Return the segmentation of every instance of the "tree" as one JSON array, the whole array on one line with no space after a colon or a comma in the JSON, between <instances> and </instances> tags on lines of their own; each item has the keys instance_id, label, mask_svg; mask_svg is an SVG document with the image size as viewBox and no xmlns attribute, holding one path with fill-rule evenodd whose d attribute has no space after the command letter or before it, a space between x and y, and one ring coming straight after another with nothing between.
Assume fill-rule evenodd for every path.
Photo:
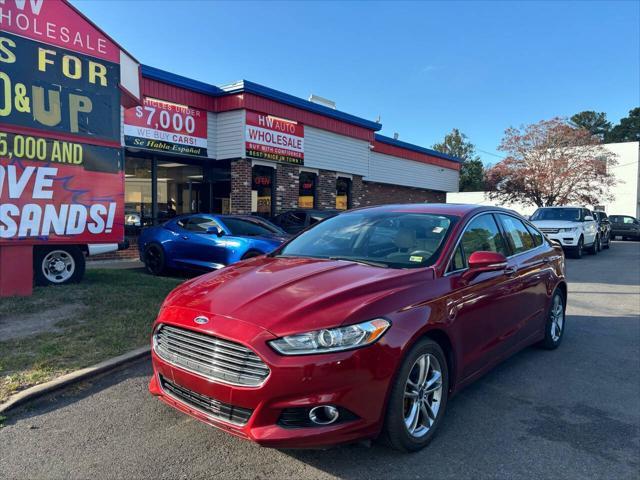
<instances>
[{"instance_id":1,"label":"tree","mask_svg":"<svg viewBox=\"0 0 640 480\"><path fill-rule=\"evenodd\" d=\"M475 152L475 145L469 141L467 136L455 128L450 133L446 135L442 143L433 144L433 149L442 153L456 157L464 161L461 165L459 187L460 191L479 191L484 190L484 166L482 162Z\"/></svg>"},{"instance_id":2,"label":"tree","mask_svg":"<svg viewBox=\"0 0 640 480\"><path fill-rule=\"evenodd\" d=\"M518 202L533 203L539 207L546 206L574 204L585 205L600 204L612 198L609 191L615 184L615 177L608 172L617 162L614 155L603 148L598 138L585 129L577 129L562 119L556 118L523 127L507 129L499 147L500 151L506 152L507 157L487 171L487 183L491 190L490 197L508 203Z\"/></svg>"},{"instance_id":3,"label":"tree","mask_svg":"<svg viewBox=\"0 0 640 480\"><path fill-rule=\"evenodd\" d=\"M610 132L606 136L606 141L610 143L617 142L625 142L640 141L640 107L637 107L629 111L628 117L622 118L619 124L613 127Z\"/></svg>"},{"instance_id":4,"label":"tree","mask_svg":"<svg viewBox=\"0 0 640 480\"><path fill-rule=\"evenodd\" d=\"M588 130L592 135L596 136L603 141L607 133L611 130L612 124L607 119L606 113L602 112L588 111L584 111L573 115L570 119L570 124L576 128L582 128Z\"/></svg>"}]
</instances>

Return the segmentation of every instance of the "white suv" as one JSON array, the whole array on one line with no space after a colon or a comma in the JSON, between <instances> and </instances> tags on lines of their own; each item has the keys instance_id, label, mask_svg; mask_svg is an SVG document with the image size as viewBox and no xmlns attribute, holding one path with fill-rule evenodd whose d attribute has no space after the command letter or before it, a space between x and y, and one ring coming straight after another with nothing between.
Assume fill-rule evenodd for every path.
<instances>
[{"instance_id":1,"label":"white suv","mask_svg":"<svg viewBox=\"0 0 640 480\"><path fill-rule=\"evenodd\" d=\"M591 211L582 207L573 207L563 206L561 207L547 207L539 208L530 218L531 222L543 232L547 237L560 243L564 249L572 253L574 258L581 258L585 248L595 255L601 248L598 226Z\"/></svg>"}]
</instances>

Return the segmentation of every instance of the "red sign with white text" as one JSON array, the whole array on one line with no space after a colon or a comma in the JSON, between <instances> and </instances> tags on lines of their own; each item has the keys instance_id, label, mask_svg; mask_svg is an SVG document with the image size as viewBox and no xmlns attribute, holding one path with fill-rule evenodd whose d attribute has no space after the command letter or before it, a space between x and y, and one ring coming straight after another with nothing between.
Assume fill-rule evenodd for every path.
<instances>
[{"instance_id":1,"label":"red sign with white text","mask_svg":"<svg viewBox=\"0 0 640 480\"><path fill-rule=\"evenodd\" d=\"M126 110L124 117L124 129L125 145L133 147L184 155L207 156L207 112L187 106L145 97L143 106L138 106Z\"/></svg>"},{"instance_id":2,"label":"red sign with white text","mask_svg":"<svg viewBox=\"0 0 640 480\"><path fill-rule=\"evenodd\" d=\"M44 43L65 48L74 51L116 63L120 63L120 49L103 33L80 15L66 2L60 0L0 0L0 30L12 33Z\"/></svg>"},{"instance_id":3,"label":"red sign with white text","mask_svg":"<svg viewBox=\"0 0 640 480\"><path fill-rule=\"evenodd\" d=\"M246 115L245 144L247 157L258 158L300 165L304 165L304 126L294 121L247 110Z\"/></svg>"}]
</instances>

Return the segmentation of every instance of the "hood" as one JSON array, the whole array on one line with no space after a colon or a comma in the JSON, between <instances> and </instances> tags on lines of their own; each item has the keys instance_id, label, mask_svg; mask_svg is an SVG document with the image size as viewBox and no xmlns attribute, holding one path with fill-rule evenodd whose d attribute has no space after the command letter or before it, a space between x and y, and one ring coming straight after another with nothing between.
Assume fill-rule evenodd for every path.
<instances>
[{"instance_id":1,"label":"hood","mask_svg":"<svg viewBox=\"0 0 640 480\"><path fill-rule=\"evenodd\" d=\"M563 220L538 220L536 221L532 221L533 224L539 228L573 228L577 227L580 222L575 222Z\"/></svg>"},{"instance_id":2,"label":"hood","mask_svg":"<svg viewBox=\"0 0 640 480\"><path fill-rule=\"evenodd\" d=\"M390 299L398 292L417 287L421 282L434 278L433 269L397 269L374 267L348 262L306 258L258 257L188 281L176 289L167 298L163 307L180 307L250 323L265 329L278 336L330 327L367 320L386 314L405 305L395 305ZM380 307L379 302L385 302L385 307ZM406 300L407 296L394 296Z\"/></svg>"}]
</instances>

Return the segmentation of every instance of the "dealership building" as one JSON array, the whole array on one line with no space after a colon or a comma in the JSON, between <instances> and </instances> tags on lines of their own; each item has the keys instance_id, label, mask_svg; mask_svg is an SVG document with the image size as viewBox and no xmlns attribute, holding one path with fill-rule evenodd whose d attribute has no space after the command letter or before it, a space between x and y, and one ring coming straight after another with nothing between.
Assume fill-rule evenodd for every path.
<instances>
[{"instance_id":1,"label":"dealership building","mask_svg":"<svg viewBox=\"0 0 640 480\"><path fill-rule=\"evenodd\" d=\"M447 192L457 191L460 163L458 159L432 150L378 134L381 124L339 111L324 99L305 100L249 81L242 81L223 86L215 86L147 66L141 66L141 92L144 98L144 105L122 110L122 143L125 148L125 209L131 222L151 223L172 215L196 212L272 215L296 208L341 209L397 202L445 202Z\"/></svg>"}]
</instances>

